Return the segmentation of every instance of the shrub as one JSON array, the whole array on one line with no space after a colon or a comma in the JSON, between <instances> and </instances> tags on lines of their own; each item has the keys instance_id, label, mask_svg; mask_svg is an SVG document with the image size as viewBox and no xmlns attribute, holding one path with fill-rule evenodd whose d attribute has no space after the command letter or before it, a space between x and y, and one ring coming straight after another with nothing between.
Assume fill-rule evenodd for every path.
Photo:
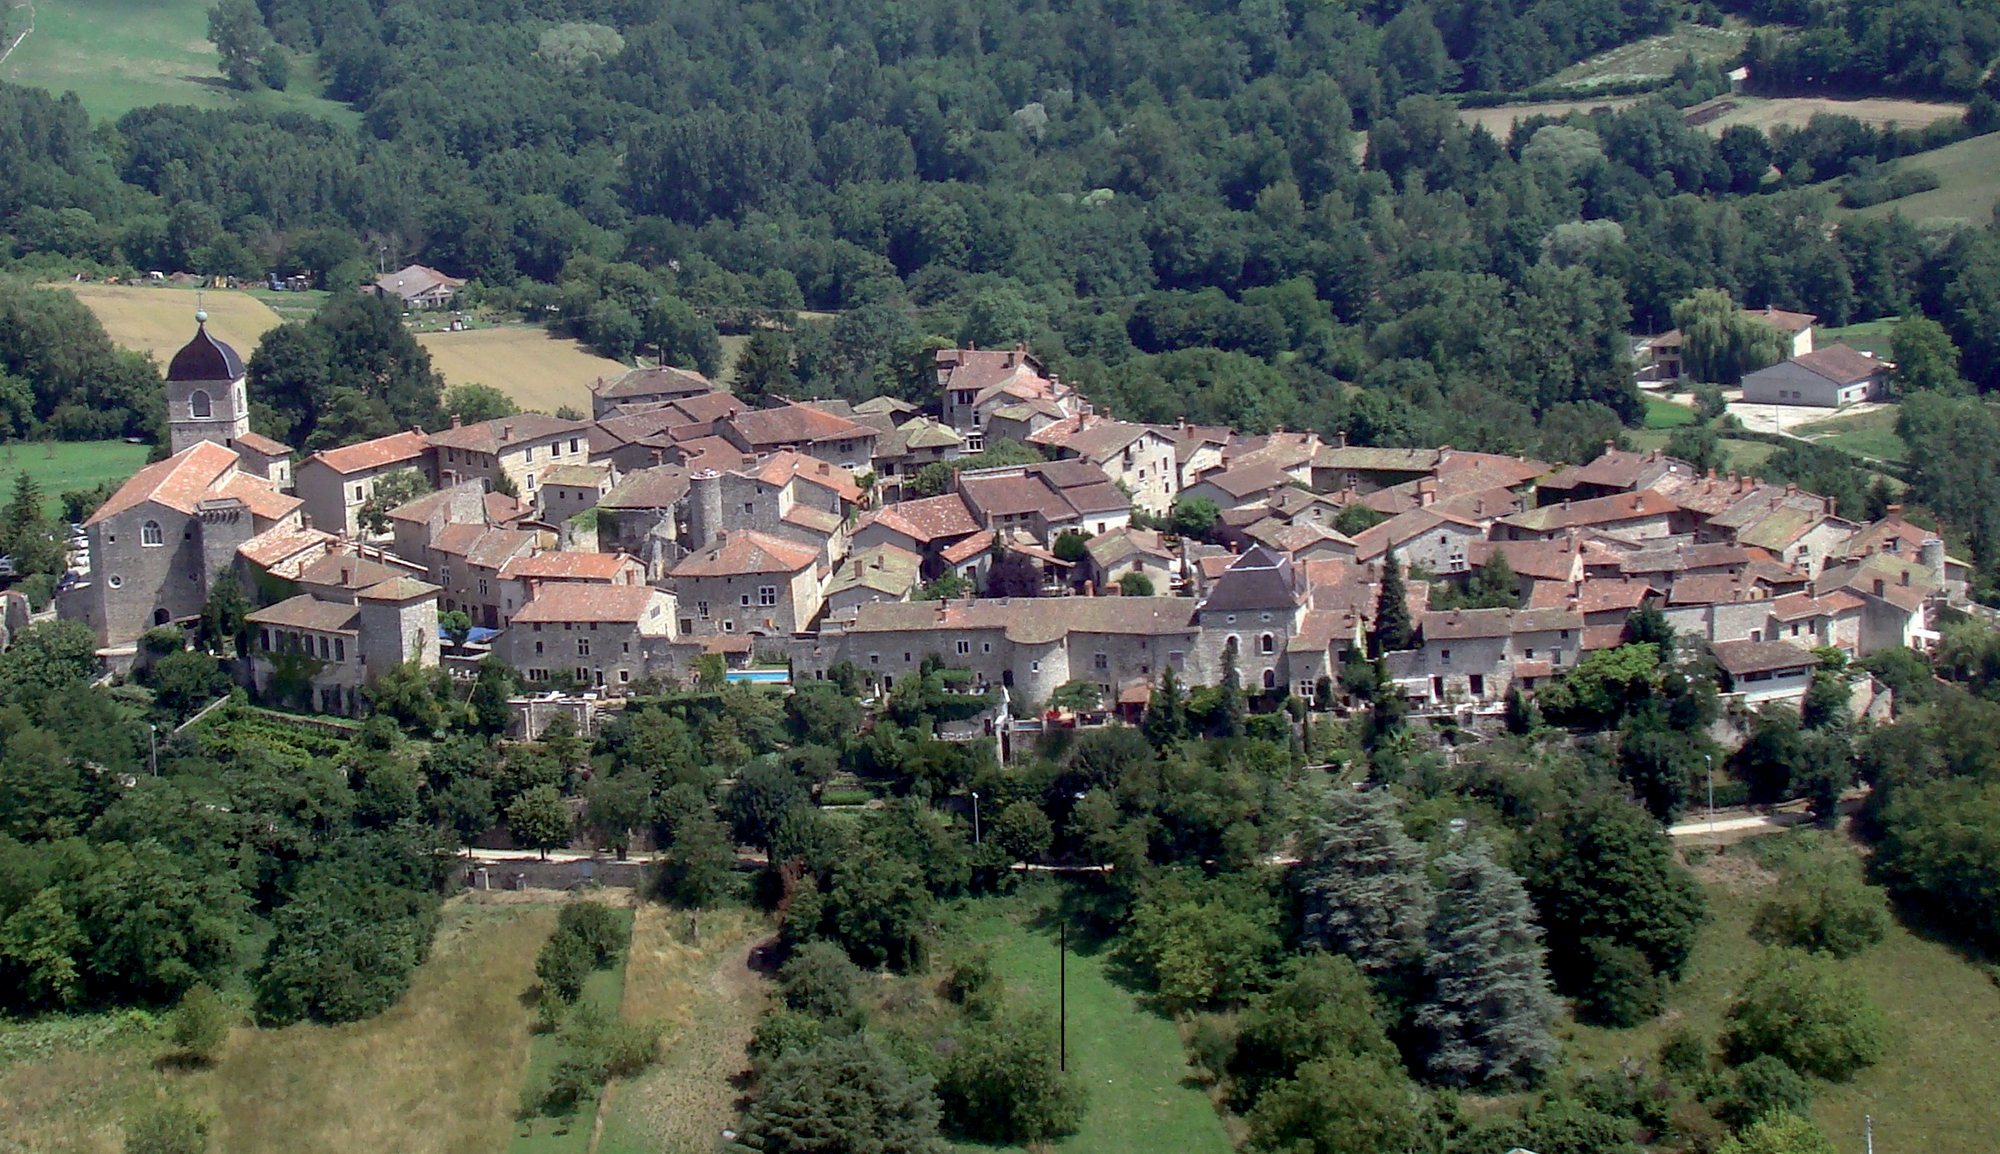
<instances>
[{"instance_id":1,"label":"shrub","mask_svg":"<svg viewBox=\"0 0 2000 1154\"><path fill-rule=\"evenodd\" d=\"M170 1035L176 1048L189 1058L202 1062L210 1061L226 1040L235 1017L215 991L204 982L189 989L174 1012Z\"/></svg>"},{"instance_id":2,"label":"shrub","mask_svg":"<svg viewBox=\"0 0 2000 1154\"><path fill-rule=\"evenodd\" d=\"M980 951L960 960L947 980L946 993L951 1000L963 1007L968 1015L974 1017L989 1017L998 1009L998 1002L1002 989L988 953Z\"/></svg>"},{"instance_id":3,"label":"shrub","mask_svg":"<svg viewBox=\"0 0 2000 1154\"><path fill-rule=\"evenodd\" d=\"M537 958L535 971L544 991L566 1002L574 1002L580 995L594 964L590 947L576 935L558 931L548 939Z\"/></svg>"},{"instance_id":4,"label":"shrub","mask_svg":"<svg viewBox=\"0 0 2000 1154\"><path fill-rule=\"evenodd\" d=\"M1812 1089L1809 1083L1781 1059L1773 1055L1761 1054L1734 1069L1728 1090L1715 1104L1716 1115L1735 1128L1747 1127L1770 1114L1784 1112L1804 1114L1811 1104Z\"/></svg>"},{"instance_id":5,"label":"shrub","mask_svg":"<svg viewBox=\"0 0 2000 1154\"><path fill-rule=\"evenodd\" d=\"M1084 1090L1075 1077L1059 1070L1051 1041L1055 1027L1045 1013L1008 1011L985 1021L968 1023L937 1087L947 1117L960 1132L978 1140L1014 1143L1040 1143L1075 1130L1083 1114Z\"/></svg>"},{"instance_id":6,"label":"shrub","mask_svg":"<svg viewBox=\"0 0 2000 1154\"><path fill-rule=\"evenodd\" d=\"M1761 1053L1775 1056L1799 1072L1839 1081L1880 1060L1886 1049L1886 1023L1861 984L1829 958L1788 949L1772 950L1731 1008L1725 1047L1733 1062L1745 1063Z\"/></svg>"},{"instance_id":7,"label":"shrub","mask_svg":"<svg viewBox=\"0 0 2000 1154\"><path fill-rule=\"evenodd\" d=\"M625 949L629 935L627 926L616 910L598 902L578 902L565 906L560 912L556 931L558 935L567 934L576 937L589 952L596 968L608 968Z\"/></svg>"},{"instance_id":8,"label":"shrub","mask_svg":"<svg viewBox=\"0 0 2000 1154\"><path fill-rule=\"evenodd\" d=\"M825 1023L810 1015L780 1008L766 1014L759 1019L748 1051L761 1069L792 1052L809 1050L818 1045L826 1035Z\"/></svg>"},{"instance_id":9,"label":"shrub","mask_svg":"<svg viewBox=\"0 0 2000 1154\"><path fill-rule=\"evenodd\" d=\"M1655 1016L1660 1011L1662 1000L1661 983L1644 954L1635 948L1621 945L1603 938L1592 938L1583 942L1583 952L1588 960L1584 970L1585 977L1577 995L1579 1015L1599 1024L1624 1028L1635 1026Z\"/></svg>"},{"instance_id":10,"label":"shrub","mask_svg":"<svg viewBox=\"0 0 2000 1154\"><path fill-rule=\"evenodd\" d=\"M1753 929L1761 940L1845 958L1883 940L1890 919L1885 893L1864 883L1856 863L1817 856L1787 878L1757 910Z\"/></svg>"},{"instance_id":11,"label":"shrub","mask_svg":"<svg viewBox=\"0 0 2000 1154\"><path fill-rule=\"evenodd\" d=\"M787 1008L821 1021L849 1018L857 1012L856 994L861 972L838 945L824 941L812 941L802 945L780 970L780 992Z\"/></svg>"},{"instance_id":12,"label":"shrub","mask_svg":"<svg viewBox=\"0 0 2000 1154\"><path fill-rule=\"evenodd\" d=\"M144 1106L127 1122L123 1149L126 1154L203 1154L208 1148L208 1117L197 1108L177 1098L168 1098Z\"/></svg>"}]
</instances>

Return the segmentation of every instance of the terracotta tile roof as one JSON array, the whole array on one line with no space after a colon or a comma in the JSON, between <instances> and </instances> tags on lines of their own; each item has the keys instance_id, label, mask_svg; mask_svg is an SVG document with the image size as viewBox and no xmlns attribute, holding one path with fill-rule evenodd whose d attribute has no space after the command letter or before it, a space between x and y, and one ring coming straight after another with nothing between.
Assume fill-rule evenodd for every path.
<instances>
[{"instance_id":1,"label":"terracotta tile roof","mask_svg":"<svg viewBox=\"0 0 2000 1154\"><path fill-rule=\"evenodd\" d=\"M742 410L722 422L754 450L790 445L821 443L832 440L858 440L875 438L877 431L871 427L807 405L788 404L774 408Z\"/></svg>"},{"instance_id":2,"label":"terracotta tile roof","mask_svg":"<svg viewBox=\"0 0 2000 1154\"><path fill-rule=\"evenodd\" d=\"M211 489L210 499L238 499L249 508L255 518L264 521L284 520L303 505L302 499L278 491L266 480L244 473L232 473Z\"/></svg>"},{"instance_id":3,"label":"terracotta tile roof","mask_svg":"<svg viewBox=\"0 0 2000 1154\"><path fill-rule=\"evenodd\" d=\"M1540 507L1500 519L1499 523L1533 532L1543 532L1636 520L1672 514L1681 508L1674 502L1656 491L1640 490L1584 500L1570 501Z\"/></svg>"},{"instance_id":4,"label":"terracotta tile roof","mask_svg":"<svg viewBox=\"0 0 2000 1154\"><path fill-rule=\"evenodd\" d=\"M1915 557L1925 542L1938 538L1938 534L1910 522L1903 517L1899 509L1893 507L1885 517L1863 527L1844 549L1847 556L1858 557L1877 552L1887 552Z\"/></svg>"},{"instance_id":5,"label":"terracotta tile roof","mask_svg":"<svg viewBox=\"0 0 2000 1154\"><path fill-rule=\"evenodd\" d=\"M1060 494L1036 478L1025 476L981 477L961 472L958 487L968 504L986 518L1039 514L1052 521L1066 520L1074 509Z\"/></svg>"},{"instance_id":6,"label":"terracotta tile roof","mask_svg":"<svg viewBox=\"0 0 2000 1154\"><path fill-rule=\"evenodd\" d=\"M356 556L350 553L337 553L325 556L302 570L298 579L303 583L357 590L408 574L402 569L373 559Z\"/></svg>"},{"instance_id":7,"label":"terracotta tile roof","mask_svg":"<svg viewBox=\"0 0 2000 1154\"><path fill-rule=\"evenodd\" d=\"M782 522L808 531L823 538L829 538L837 534L843 522L841 516L826 510L795 503L782 517Z\"/></svg>"},{"instance_id":8,"label":"terracotta tile roof","mask_svg":"<svg viewBox=\"0 0 2000 1154\"><path fill-rule=\"evenodd\" d=\"M1624 643L1624 623L1594 626L1586 625L1582 634L1582 650L1589 651L1616 648Z\"/></svg>"},{"instance_id":9,"label":"terracotta tile roof","mask_svg":"<svg viewBox=\"0 0 2000 1154\"><path fill-rule=\"evenodd\" d=\"M1825 616L1834 616L1860 607L1860 601L1843 591L1832 591L1823 597L1816 597L1808 593L1795 593L1772 599L1770 608L1772 617L1780 621L1789 622Z\"/></svg>"},{"instance_id":10,"label":"terracotta tile roof","mask_svg":"<svg viewBox=\"0 0 2000 1154\"><path fill-rule=\"evenodd\" d=\"M606 509L642 509L657 510L669 508L686 497L689 491L688 471L683 466L661 465L635 471L627 475L599 500L599 507Z\"/></svg>"},{"instance_id":11,"label":"terracotta tile roof","mask_svg":"<svg viewBox=\"0 0 2000 1154\"><path fill-rule=\"evenodd\" d=\"M940 557L947 565L955 567L987 552L992 548L996 540L996 534L990 530L982 530L941 550Z\"/></svg>"},{"instance_id":12,"label":"terracotta tile roof","mask_svg":"<svg viewBox=\"0 0 2000 1154\"><path fill-rule=\"evenodd\" d=\"M466 283L463 279L451 277L437 270L416 263L381 275L372 283L382 294L394 296L409 302L435 289L455 290Z\"/></svg>"},{"instance_id":13,"label":"terracotta tile roof","mask_svg":"<svg viewBox=\"0 0 2000 1154\"><path fill-rule=\"evenodd\" d=\"M1545 678L1553 675L1554 667L1550 662L1542 660L1530 661L1523 661L1515 662L1513 669L1513 676L1518 679Z\"/></svg>"},{"instance_id":14,"label":"terracotta tile roof","mask_svg":"<svg viewBox=\"0 0 2000 1154\"><path fill-rule=\"evenodd\" d=\"M662 367L635 369L614 380L599 380L590 387L596 397L613 401L636 397L676 397L716 392L714 382L697 372L667 366Z\"/></svg>"},{"instance_id":15,"label":"terracotta tile roof","mask_svg":"<svg viewBox=\"0 0 2000 1154\"><path fill-rule=\"evenodd\" d=\"M1267 518L1244 531L1249 538L1284 553L1295 554L1303 550L1331 543L1351 550L1355 546L1351 539L1328 527L1309 521L1287 523L1275 518Z\"/></svg>"},{"instance_id":16,"label":"terracotta tile roof","mask_svg":"<svg viewBox=\"0 0 2000 1154\"><path fill-rule=\"evenodd\" d=\"M863 524L876 523L925 544L938 539L958 537L979 531L980 525L968 508L964 498L954 492L935 497L892 504L874 512L864 519Z\"/></svg>"},{"instance_id":17,"label":"terracotta tile roof","mask_svg":"<svg viewBox=\"0 0 2000 1154\"><path fill-rule=\"evenodd\" d=\"M144 467L135 474L92 514L85 524L93 525L151 501L184 514L192 514L200 502L214 495L212 488L238 464L239 455L223 446L204 440L179 454Z\"/></svg>"},{"instance_id":18,"label":"terracotta tile roof","mask_svg":"<svg viewBox=\"0 0 2000 1154\"><path fill-rule=\"evenodd\" d=\"M1441 485L1458 484L1466 488L1502 487L1511 488L1522 485L1549 472L1550 464L1535 459L1457 450L1440 450L1436 471ZM1473 479L1469 481L1461 480L1460 474L1469 474Z\"/></svg>"},{"instance_id":19,"label":"terracotta tile roof","mask_svg":"<svg viewBox=\"0 0 2000 1154\"><path fill-rule=\"evenodd\" d=\"M253 432L249 432L231 439L232 445L270 457L284 457L292 454L292 448L269 437Z\"/></svg>"},{"instance_id":20,"label":"terracotta tile roof","mask_svg":"<svg viewBox=\"0 0 2000 1154\"><path fill-rule=\"evenodd\" d=\"M1748 674L1815 667L1821 663L1819 657L1808 650L1786 641L1729 640L1714 642L1711 647L1719 667L1731 677L1740 677Z\"/></svg>"},{"instance_id":21,"label":"terracotta tile roof","mask_svg":"<svg viewBox=\"0 0 2000 1154\"><path fill-rule=\"evenodd\" d=\"M552 437L583 436L593 424L589 421L564 419L531 412L525 412L468 425L454 426L428 435L430 443L438 447L496 455L505 449Z\"/></svg>"},{"instance_id":22,"label":"terracotta tile roof","mask_svg":"<svg viewBox=\"0 0 2000 1154\"><path fill-rule=\"evenodd\" d=\"M1119 454L1128 446L1152 432L1147 426L1089 415L1081 415L1054 422L1031 435L1028 443L1056 448L1094 462L1102 462Z\"/></svg>"},{"instance_id":23,"label":"terracotta tile roof","mask_svg":"<svg viewBox=\"0 0 2000 1154\"><path fill-rule=\"evenodd\" d=\"M865 589L895 597L906 596L917 585L920 576L921 558L910 552L888 544L853 553L833 574L827 589L828 596L857 589Z\"/></svg>"},{"instance_id":24,"label":"terracotta tile roof","mask_svg":"<svg viewBox=\"0 0 2000 1154\"><path fill-rule=\"evenodd\" d=\"M355 632L360 610L356 605L318 599L309 594L299 594L277 604L248 613L246 620L252 624L308 629L323 632Z\"/></svg>"},{"instance_id":25,"label":"terracotta tile roof","mask_svg":"<svg viewBox=\"0 0 2000 1154\"><path fill-rule=\"evenodd\" d=\"M1885 553L1875 553L1863 559L1823 570L1817 589L1822 595L1830 591L1843 590L1861 597L1877 597L1907 612L1915 613L1937 588L1933 574L1925 566Z\"/></svg>"},{"instance_id":26,"label":"terracotta tile roof","mask_svg":"<svg viewBox=\"0 0 2000 1154\"><path fill-rule=\"evenodd\" d=\"M771 455L761 461L753 468L739 471L745 476L752 476L768 485L782 486L795 478L835 493L850 504L858 504L864 496L851 471L789 449Z\"/></svg>"},{"instance_id":27,"label":"terracotta tile roof","mask_svg":"<svg viewBox=\"0 0 2000 1154\"><path fill-rule=\"evenodd\" d=\"M244 542L237 550L237 555L254 566L268 571L287 562L297 564L302 556L310 558L327 551L338 538L327 532L287 524L275 527Z\"/></svg>"},{"instance_id":28,"label":"terracotta tile roof","mask_svg":"<svg viewBox=\"0 0 2000 1154\"><path fill-rule=\"evenodd\" d=\"M1743 314L1763 321L1782 332L1789 334L1795 334L1811 327L1817 319L1816 315L1784 310L1768 306L1761 309L1744 308Z\"/></svg>"},{"instance_id":29,"label":"terracotta tile roof","mask_svg":"<svg viewBox=\"0 0 2000 1154\"><path fill-rule=\"evenodd\" d=\"M1198 479L1197 484L1210 484L1236 500L1290 485L1294 479L1277 465L1261 462L1253 462L1248 464L1208 473Z\"/></svg>"},{"instance_id":30,"label":"terracotta tile roof","mask_svg":"<svg viewBox=\"0 0 2000 1154\"><path fill-rule=\"evenodd\" d=\"M743 451L723 437L710 435L676 442L674 447L680 458L680 464L692 472L708 467L720 471L738 468L742 463Z\"/></svg>"},{"instance_id":31,"label":"terracotta tile roof","mask_svg":"<svg viewBox=\"0 0 2000 1154\"><path fill-rule=\"evenodd\" d=\"M1164 636L1193 634L1193 601L1184 597L1066 597L1035 599L1002 598L944 602L877 602L861 606L849 633L932 631L999 631L1016 644L1047 644L1062 640L1071 633Z\"/></svg>"},{"instance_id":32,"label":"terracotta tile roof","mask_svg":"<svg viewBox=\"0 0 2000 1154\"><path fill-rule=\"evenodd\" d=\"M1510 567L1518 576L1543 581L1569 581L1580 578L1582 569L1580 545L1574 536L1566 535L1560 538L1534 541L1472 542L1467 545L1467 561L1472 568L1483 568L1491 563L1495 555L1504 555Z\"/></svg>"},{"instance_id":33,"label":"terracotta tile roof","mask_svg":"<svg viewBox=\"0 0 2000 1154\"><path fill-rule=\"evenodd\" d=\"M1170 562L1174 556L1164 545L1160 532L1124 527L1091 538L1085 546L1094 563L1101 568L1109 567L1134 556L1142 556Z\"/></svg>"},{"instance_id":34,"label":"terracotta tile roof","mask_svg":"<svg viewBox=\"0 0 2000 1154\"><path fill-rule=\"evenodd\" d=\"M1661 477L1675 475L1692 478L1696 473L1691 465L1657 452L1636 452L1610 448L1586 465L1569 467L1540 482L1541 489L1572 489L1585 485L1603 488L1629 490L1659 483Z\"/></svg>"},{"instance_id":35,"label":"terracotta tile roof","mask_svg":"<svg viewBox=\"0 0 2000 1154\"><path fill-rule=\"evenodd\" d=\"M1738 574L1704 574L1684 576L1674 582L1668 597L1668 603L1675 606L1735 603L1767 599L1769 591L1762 584Z\"/></svg>"},{"instance_id":36,"label":"terracotta tile roof","mask_svg":"<svg viewBox=\"0 0 2000 1154\"><path fill-rule=\"evenodd\" d=\"M642 624L651 614L661 592L649 585L616 585L561 582L541 586L535 596L513 616L513 625L588 622Z\"/></svg>"},{"instance_id":37,"label":"terracotta tile roof","mask_svg":"<svg viewBox=\"0 0 2000 1154\"><path fill-rule=\"evenodd\" d=\"M603 553L559 550L512 558L505 563L497 575L504 579L539 579L596 582L608 583L644 571L635 559L623 553Z\"/></svg>"},{"instance_id":38,"label":"terracotta tile roof","mask_svg":"<svg viewBox=\"0 0 2000 1154\"><path fill-rule=\"evenodd\" d=\"M1589 616L1609 612L1629 612L1636 609L1658 592L1648 581L1622 580L1586 580L1573 583L1553 581L1537 581L1530 593L1529 608L1570 608Z\"/></svg>"},{"instance_id":39,"label":"terracotta tile roof","mask_svg":"<svg viewBox=\"0 0 2000 1154\"><path fill-rule=\"evenodd\" d=\"M488 523L497 526L503 526L515 523L532 513L531 507L524 502L502 493L488 492L482 497Z\"/></svg>"},{"instance_id":40,"label":"terracotta tile roof","mask_svg":"<svg viewBox=\"0 0 2000 1154\"><path fill-rule=\"evenodd\" d=\"M1581 631L1584 626L1583 616L1576 611L1559 609L1481 609L1461 610L1427 611L1420 620L1425 641L1499 637L1562 630Z\"/></svg>"},{"instance_id":41,"label":"terracotta tile roof","mask_svg":"<svg viewBox=\"0 0 2000 1154\"><path fill-rule=\"evenodd\" d=\"M1835 343L1792 358L1791 363L1840 386L1857 383L1886 373L1894 367L1892 363L1876 358L1842 343Z\"/></svg>"},{"instance_id":42,"label":"terracotta tile roof","mask_svg":"<svg viewBox=\"0 0 2000 1154\"><path fill-rule=\"evenodd\" d=\"M795 573L814 565L819 551L754 530L729 531L726 538L704 550L687 556L670 570L671 577L686 579L768 573Z\"/></svg>"},{"instance_id":43,"label":"terracotta tile roof","mask_svg":"<svg viewBox=\"0 0 2000 1154\"><path fill-rule=\"evenodd\" d=\"M587 465L565 464L551 467L543 472L539 484L589 488L600 486L611 474L610 467L603 465Z\"/></svg>"},{"instance_id":44,"label":"terracotta tile roof","mask_svg":"<svg viewBox=\"0 0 2000 1154\"><path fill-rule=\"evenodd\" d=\"M356 595L359 600L391 602L434 598L442 591L440 586L406 575L383 581L362 590Z\"/></svg>"},{"instance_id":45,"label":"terracotta tile roof","mask_svg":"<svg viewBox=\"0 0 2000 1154\"><path fill-rule=\"evenodd\" d=\"M1369 472L1397 472L1430 473L1438 467L1440 452L1435 449L1416 449L1342 445L1323 447L1313 455L1312 466L1317 469Z\"/></svg>"},{"instance_id":46,"label":"terracotta tile roof","mask_svg":"<svg viewBox=\"0 0 2000 1154\"><path fill-rule=\"evenodd\" d=\"M316 453L308 458L306 464L318 463L342 475L374 470L396 465L407 465L423 458L431 442L423 432L407 431Z\"/></svg>"},{"instance_id":47,"label":"terracotta tile roof","mask_svg":"<svg viewBox=\"0 0 2000 1154\"><path fill-rule=\"evenodd\" d=\"M1357 559L1372 560L1382 556L1390 549L1447 523L1466 529L1483 533L1484 527L1477 521L1432 506L1400 514L1369 528L1354 537Z\"/></svg>"}]
</instances>

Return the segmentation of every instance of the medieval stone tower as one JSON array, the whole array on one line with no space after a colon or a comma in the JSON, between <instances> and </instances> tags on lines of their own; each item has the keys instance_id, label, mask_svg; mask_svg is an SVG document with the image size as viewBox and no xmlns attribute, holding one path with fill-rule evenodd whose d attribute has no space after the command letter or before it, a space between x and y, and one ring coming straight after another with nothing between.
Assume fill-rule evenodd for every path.
<instances>
[{"instance_id":1,"label":"medieval stone tower","mask_svg":"<svg viewBox=\"0 0 2000 1154\"><path fill-rule=\"evenodd\" d=\"M206 333L206 312L197 311L198 330L193 339L172 357L166 376L171 451L175 455L204 440L227 446L250 432L249 411L244 366L235 349Z\"/></svg>"}]
</instances>

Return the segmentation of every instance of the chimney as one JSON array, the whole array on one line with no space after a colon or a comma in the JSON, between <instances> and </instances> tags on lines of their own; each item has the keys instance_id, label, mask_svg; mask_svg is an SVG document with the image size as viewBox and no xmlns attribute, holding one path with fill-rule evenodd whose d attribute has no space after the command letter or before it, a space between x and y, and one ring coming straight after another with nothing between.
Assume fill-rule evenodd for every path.
<instances>
[{"instance_id":1,"label":"chimney","mask_svg":"<svg viewBox=\"0 0 2000 1154\"><path fill-rule=\"evenodd\" d=\"M1094 581L1088 579L1084 582L1083 591L1085 597L1095 597L1096 594Z\"/></svg>"},{"instance_id":2,"label":"chimney","mask_svg":"<svg viewBox=\"0 0 2000 1154\"><path fill-rule=\"evenodd\" d=\"M307 530L311 530L313 527L312 515L308 513L301 513L301 520L302 527Z\"/></svg>"},{"instance_id":3,"label":"chimney","mask_svg":"<svg viewBox=\"0 0 2000 1154\"><path fill-rule=\"evenodd\" d=\"M857 579L863 576L864 568L864 563L861 557L854 558L854 574Z\"/></svg>"},{"instance_id":4,"label":"chimney","mask_svg":"<svg viewBox=\"0 0 2000 1154\"><path fill-rule=\"evenodd\" d=\"M1900 584L1905 587L1910 586L1910 574L1908 569L1903 569L1900 575Z\"/></svg>"},{"instance_id":5,"label":"chimney","mask_svg":"<svg viewBox=\"0 0 2000 1154\"><path fill-rule=\"evenodd\" d=\"M830 475L830 467L828 463L824 462L820 462L818 466L818 472L820 476L826 476Z\"/></svg>"},{"instance_id":6,"label":"chimney","mask_svg":"<svg viewBox=\"0 0 2000 1154\"><path fill-rule=\"evenodd\" d=\"M1788 496L1795 495L1798 491L1797 484L1788 482L1785 487L1785 491Z\"/></svg>"},{"instance_id":7,"label":"chimney","mask_svg":"<svg viewBox=\"0 0 2000 1154\"><path fill-rule=\"evenodd\" d=\"M344 565L340 569L340 582L342 586L346 586L351 583L352 575L351 569Z\"/></svg>"},{"instance_id":8,"label":"chimney","mask_svg":"<svg viewBox=\"0 0 2000 1154\"><path fill-rule=\"evenodd\" d=\"M1339 449L1345 449L1347 446L1347 435L1345 431L1340 431L1335 434L1334 439L1334 448Z\"/></svg>"},{"instance_id":9,"label":"chimney","mask_svg":"<svg viewBox=\"0 0 2000 1154\"><path fill-rule=\"evenodd\" d=\"M451 417L450 426L453 428L458 428L462 426L462 422L461 417L455 413Z\"/></svg>"},{"instance_id":10,"label":"chimney","mask_svg":"<svg viewBox=\"0 0 2000 1154\"><path fill-rule=\"evenodd\" d=\"M1885 520L1900 520L1903 512L1903 506L1900 504L1888 504L1885 510Z\"/></svg>"}]
</instances>

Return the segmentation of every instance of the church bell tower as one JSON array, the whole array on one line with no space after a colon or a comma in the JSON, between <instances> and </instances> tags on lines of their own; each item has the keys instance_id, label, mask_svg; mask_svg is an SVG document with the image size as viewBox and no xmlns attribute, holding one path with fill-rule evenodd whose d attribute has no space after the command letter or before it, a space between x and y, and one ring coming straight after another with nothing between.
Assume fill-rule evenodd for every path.
<instances>
[{"instance_id":1,"label":"church bell tower","mask_svg":"<svg viewBox=\"0 0 2000 1154\"><path fill-rule=\"evenodd\" d=\"M197 311L197 334L172 359L165 374L171 450L175 455L204 440L224 445L251 432L244 366L235 350L206 331L207 312Z\"/></svg>"}]
</instances>

